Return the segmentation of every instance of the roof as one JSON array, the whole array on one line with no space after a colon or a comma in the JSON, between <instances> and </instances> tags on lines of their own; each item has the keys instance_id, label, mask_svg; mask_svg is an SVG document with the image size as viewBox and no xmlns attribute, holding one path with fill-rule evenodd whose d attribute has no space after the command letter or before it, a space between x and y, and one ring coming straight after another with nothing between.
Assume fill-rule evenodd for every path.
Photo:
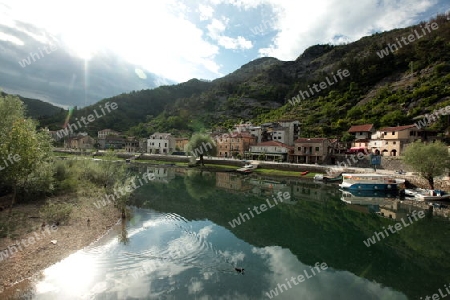
<instances>
[{"instance_id":1,"label":"roof","mask_svg":"<svg viewBox=\"0 0 450 300\"><path fill-rule=\"evenodd\" d=\"M150 136L150 140L154 135L157 140L157 136L163 136L163 138L167 138L168 136L172 137L173 136L169 133L161 133L157 132L151 135Z\"/></svg>"},{"instance_id":2,"label":"roof","mask_svg":"<svg viewBox=\"0 0 450 300\"><path fill-rule=\"evenodd\" d=\"M112 132L116 132L119 133L117 131L110 129L105 129L98 131L100 132L104 132L108 131Z\"/></svg>"},{"instance_id":3,"label":"roof","mask_svg":"<svg viewBox=\"0 0 450 300\"><path fill-rule=\"evenodd\" d=\"M125 139L121 137L117 136L107 136L106 138L100 139L99 140L111 141L113 140L120 141L124 141L125 143Z\"/></svg>"},{"instance_id":4,"label":"roof","mask_svg":"<svg viewBox=\"0 0 450 300\"><path fill-rule=\"evenodd\" d=\"M372 141L369 139L355 139L354 142L359 143L363 143Z\"/></svg>"},{"instance_id":5,"label":"roof","mask_svg":"<svg viewBox=\"0 0 450 300\"><path fill-rule=\"evenodd\" d=\"M295 139L294 143L309 143L307 142L314 143L318 143L322 142L326 140L328 140L328 138L300 138L296 140Z\"/></svg>"},{"instance_id":6,"label":"roof","mask_svg":"<svg viewBox=\"0 0 450 300\"><path fill-rule=\"evenodd\" d=\"M404 126L389 127L385 127L378 130L381 132L389 132L400 131L412 128L416 128L416 126L414 125L402 125Z\"/></svg>"},{"instance_id":7,"label":"roof","mask_svg":"<svg viewBox=\"0 0 450 300\"><path fill-rule=\"evenodd\" d=\"M288 145L277 141L267 141L265 142L259 143L253 146L276 146L280 147L291 148Z\"/></svg>"},{"instance_id":8,"label":"roof","mask_svg":"<svg viewBox=\"0 0 450 300\"><path fill-rule=\"evenodd\" d=\"M73 141L87 139L92 139L93 141L93 138L89 136L74 136L76 137L72 137L67 140L69 141Z\"/></svg>"},{"instance_id":9,"label":"roof","mask_svg":"<svg viewBox=\"0 0 450 300\"><path fill-rule=\"evenodd\" d=\"M230 133L216 134L210 135L215 139L219 139L234 138L254 138L254 136L248 132L239 132L235 131Z\"/></svg>"},{"instance_id":10,"label":"roof","mask_svg":"<svg viewBox=\"0 0 450 300\"><path fill-rule=\"evenodd\" d=\"M357 125L351 126L349 130L348 131L349 133L356 132L370 132L374 129L374 125L372 124L364 124L362 125Z\"/></svg>"}]
</instances>

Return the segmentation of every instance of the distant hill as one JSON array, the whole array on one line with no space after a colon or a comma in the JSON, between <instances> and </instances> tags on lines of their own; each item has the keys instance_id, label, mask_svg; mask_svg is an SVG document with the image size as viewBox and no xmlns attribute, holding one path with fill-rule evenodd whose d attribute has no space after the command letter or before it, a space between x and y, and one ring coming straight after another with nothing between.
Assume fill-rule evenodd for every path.
<instances>
[{"instance_id":1,"label":"distant hill","mask_svg":"<svg viewBox=\"0 0 450 300\"><path fill-rule=\"evenodd\" d=\"M26 107L26 111L27 115L28 116L34 119L37 119L48 118L58 113L65 113L64 109L61 108L40 100L26 98L19 96L19 97L24 103ZM8 94L5 93L0 91L0 96L4 96Z\"/></svg>"},{"instance_id":2,"label":"distant hill","mask_svg":"<svg viewBox=\"0 0 450 300\"><path fill-rule=\"evenodd\" d=\"M411 124L415 117L450 104L450 23L447 16L439 16L432 20L439 27L423 34L424 23L410 27L372 35L345 45L316 45L309 48L294 61L280 61L274 58L261 58L250 62L234 72L221 78L208 82L193 79L185 83L125 94L102 100L97 104L75 112L74 117L84 115L108 101L118 102L119 109L89 125L93 132L98 129L109 128L144 137L156 131L168 131L177 134L187 134L205 128L230 125L241 120L259 123L281 119L296 119L301 121L301 136L342 136L352 124L374 123L376 127ZM65 114L61 113L45 120L45 124L56 127L62 124ZM443 118L428 128L443 132L449 125L449 120ZM391 52L403 37L407 38L418 31L414 42L397 46L398 50ZM338 77L338 71L348 70L347 77ZM292 105L289 101L294 97L300 100ZM303 91L304 98L298 96ZM319 88L320 82L326 82Z\"/></svg>"}]
</instances>

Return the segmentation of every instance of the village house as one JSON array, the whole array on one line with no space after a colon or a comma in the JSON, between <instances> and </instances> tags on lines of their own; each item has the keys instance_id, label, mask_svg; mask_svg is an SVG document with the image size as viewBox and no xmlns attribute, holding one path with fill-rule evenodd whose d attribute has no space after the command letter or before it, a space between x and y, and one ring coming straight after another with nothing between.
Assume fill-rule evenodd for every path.
<instances>
[{"instance_id":1,"label":"village house","mask_svg":"<svg viewBox=\"0 0 450 300\"><path fill-rule=\"evenodd\" d=\"M128 152L138 152L139 150L139 140L134 137L128 137L125 141L125 151Z\"/></svg>"},{"instance_id":2,"label":"village house","mask_svg":"<svg viewBox=\"0 0 450 300\"><path fill-rule=\"evenodd\" d=\"M257 137L257 143L269 141L275 141L280 142L289 146L293 146L295 140L299 137L300 131L299 121L293 120L278 120L280 121L265 123L260 125L256 127L249 127L250 133Z\"/></svg>"},{"instance_id":3,"label":"village house","mask_svg":"<svg viewBox=\"0 0 450 300\"><path fill-rule=\"evenodd\" d=\"M189 140L188 138L182 137L177 137L179 138L175 138L175 150L178 151L185 151L185 146L188 144Z\"/></svg>"},{"instance_id":4,"label":"village house","mask_svg":"<svg viewBox=\"0 0 450 300\"><path fill-rule=\"evenodd\" d=\"M354 136L354 140L352 142L351 146L351 150L354 149L369 149L369 145L371 138L372 134L376 133L375 132L375 128L373 124L365 124L361 125L357 125L351 126L349 130L347 132L353 135Z\"/></svg>"},{"instance_id":5,"label":"village house","mask_svg":"<svg viewBox=\"0 0 450 300\"><path fill-rule=\"evenodd\" d=\"M153 133L155 134L151 135L149 139L147 139L147 151L148 153L157 154L169 154L175 151L175 138L169 133Z\"/></svg>"},{"instance_id":6,"label":"village house","mask_svg":"<svg viewBox=\"0 0 450 300\"><path fill-rule=\"evenodd\" d=\"M99 148L100 149L122 149L125 147L126 141L123 137L113 135L109 135L104 138L100 139L97 140Z\"/></svg>"},{"instance_id":7,"label":"village house","mask_svg":"<svg viewBox=\"0 0 450 300\"><path fill-rule=\"evenodd\" d=\"M298 138L294 143L294 150L293 154L292 159L294 163L303 163L310 164L319 163L323 163L331 152L333 148L332 147L329 139L325 138Z\"/></svg>"},{"instance_id":8,"label":"village house","mask_svg":"<svg viewBox=\"0 0 450 300\"><path fill-rule=\"evenodd\" d=\"M125 144L125 139L121 137L119 137L120 134L121 133L110 129L104 129L102 130L97 132L98 136L97 137L98 148L101 149L120 149L124 148Z\"/></svg>"},{"instance_id":9,"label":"village house","mask_svg":"<svg viewBox=\"0 0 450 300\"><path fill-rule=\"evenodd\" d=\"M376 154L380 154L384 156L399 156L408 144L418 140L422 140L422 136L421 131L414 125L405 125L403 126L389 127L385 127L378 130L371 136L371 140L369 144L369 148L372 152Z\"/></svg>"},{"instance_id":10,"label":"village house","mask_svg":"<svg viewBox=\"0 0 450 300\"><path fill-rule=\"evenodd\" d=\"M64 141L64 148L77 149L92 149L94 146L95 140L91 137L87 135L77 135L79 136L71 137Z\"/></svg>"},{"instance_id":11,"label":"village house","mask_svg":"<svg viewBox=\"0 0 450 300\"><path fill-rule=\"evenodd\" d=\"M213 136L214 141L215 140L217 148L217 157L234 157L239 154L242 158L244 156L245 152L249 150L250 146L256 144L256 137L247 132L243 132L239 133L234 132L229 134L220 134Z\"/></svg>"},{"instance_id":12,"label":"village house","mask_svg":"<svg viewBox=\"0 0 450 300\"><path fill-rule=\"evenodd\" d=\"M248 159L262 160L281 161L287 161L288 157L293 148L283 143L276 141L267 141L265 142L259 143L255 145L250 146L250 151L245 153L245 158Z\"/></svg>"},{"instance_id":13,"label":"village house","mask_svg":"<svg viewBox=\"0 0 450 300\"><path fill-rule=\"evenodd\" d=\"M119 132L109 129L104 129L100 131L98 131L98 139L104 139L108 136L119 136L120 134Z\"/></svg>"}]
</instances>

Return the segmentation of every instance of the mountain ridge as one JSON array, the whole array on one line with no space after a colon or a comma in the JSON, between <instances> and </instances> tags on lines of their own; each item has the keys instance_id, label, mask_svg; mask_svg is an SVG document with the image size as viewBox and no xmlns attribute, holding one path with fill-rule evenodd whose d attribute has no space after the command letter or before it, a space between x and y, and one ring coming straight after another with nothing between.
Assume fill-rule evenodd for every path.
<instances>
[{"instance_id":1,"label":"mountain ridge","mask_svg":"<svg viewBox=\"0 0 450 300\"><path fill-rule=\"evenodd\" d=\"M221 126L230 127L241 120L259 123L281 119L296 119L301 121L302 131L301 135L305 137L322 136L342 137L351 125L367 123L372 123L376 126L390 126L412 124L412 120L419 115L450 103L450 90L446 87L450 82L450 23L447 15L440 15L429 21L438 24L439 28L406 47L401 48L381 59L376 52L419 28L424 22L410 27L374 34L344 45L315 45L308 48L295 61L281 61L275 58L266 57L253 60L230 74L209 82L194 79L180 84L118 95L99 101L96 105L109 101L117 101L119 108L115 115L107 116L92 127L93 131L105 128L110 128L138 136L146 137L156 131L187 135L195 131ZM288 100L317 83L339 70L349 70L350 76L301 101L298 105L290 105ZM43 125L59 127L63 119L63 114L43 121ZM442 132L449 126L443 119L429 128ZM85 110L94 109L91 105Z\"/></svg>"}]
</instances>

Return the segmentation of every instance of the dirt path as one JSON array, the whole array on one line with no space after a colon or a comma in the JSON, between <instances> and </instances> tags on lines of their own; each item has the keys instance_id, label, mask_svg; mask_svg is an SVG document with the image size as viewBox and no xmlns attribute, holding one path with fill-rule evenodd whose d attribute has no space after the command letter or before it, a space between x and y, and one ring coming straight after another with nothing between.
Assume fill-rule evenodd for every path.
<instances>
[{"instance_id":1,"label":"dirt path","mask_svg":"<svg viewBox=\"0 0 450 300\"><path fill-rule=\"evenodd\" d=\"M74 207L67 224L52 227L48 225L42 228L42 221L39 217L39 209L44 203L26 204L14 207L12 221L15 226L12 237L0 238L0 276L0 299L20 299L23 292L29 285L31 276L38 278L41 271L65 258L71 254L87 246L102 236L119 221L120 213L111 204L101 208L96 208L93 203L99 198L91 196L72 195L67 197L51 198L55 201L61 201L73 203ZM3 209L0 213L0 224L8 220L7 211Z\"/></svg>"}]
</instances>

